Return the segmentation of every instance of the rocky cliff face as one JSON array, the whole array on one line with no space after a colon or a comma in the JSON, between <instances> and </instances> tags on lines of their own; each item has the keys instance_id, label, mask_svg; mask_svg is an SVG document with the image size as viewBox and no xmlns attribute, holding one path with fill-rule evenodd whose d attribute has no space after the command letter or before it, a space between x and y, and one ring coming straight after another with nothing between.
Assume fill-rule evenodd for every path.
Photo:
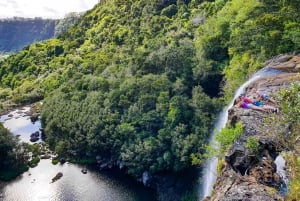
<instances>
[{"instance_id":1,"label":"rocky cliff face","mask_svg":"<svg viewBox=\"0 0 300 201\"><path fill-rule=\"evenodd\" d=\"M279 193L280 186L283 184L283 179L276 172L276 167L274 160L279 153L284 150L282 141L289 137L289 126L281 122L282 115L279 108L279 113L257 111L249 109L235 108L230 108L228 118L228 124L234 125L238 122L242 123L244 127L243 135L237 139L232 147L225 156L225 165L215 184L211 197L208 197L203 200L220 201L230 201L234 200L245 201L267 201L284 200L284 196ZM262 93L268 94L275 99L275 103L265 101L265 104L272 105L276 107L280 107L280 102L278 102L278 92L283 89L289 87L293 80L299 80L300 64L300 55L281 55L272 59L266 63L267 67L278 71L279 69L280 73L275 73L269 76L260 79L250 84L245 91L247 97L251 97L256 96L251 89L254 87ZM258 142L255 150L251 149L247 144L249 137Z\"/></svg>"}]
</instances>

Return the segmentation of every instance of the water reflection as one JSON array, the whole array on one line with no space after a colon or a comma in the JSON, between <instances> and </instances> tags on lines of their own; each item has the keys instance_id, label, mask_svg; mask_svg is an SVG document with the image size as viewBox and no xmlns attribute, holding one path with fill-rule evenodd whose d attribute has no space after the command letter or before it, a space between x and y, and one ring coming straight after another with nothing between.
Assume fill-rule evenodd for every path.
<instances>
[{"instance_id":1,"label":"water reflection","mask_svg":"<svg viewBox=\"0 0 300 201\"><path fill-rule=\"evenodd\" d=\"M4 115L1 116L0 120L6 128L8 128L14 135L18 135L20 136L20 140L24 142L30 143L30 135L34 132L38 131L41 126L40 120L35 122L36 123L32 123L28 114L30 108L28 107L23 107L25 108L18 109L13 111L8 114ZM36 142L40 142L42 140L40 140Z\"/></svg>"},{"instance_id":2,"label":"water reflection","mask_svg":"<svg viewBox=\"0 0 300 201\"><path fill-rule=\"evenodd\" d=\"M2 190L2 196L4 201L141 201L139 200L150 201L156 200L154 192L138 183L137 183L131 178L119 172L120 171L99 172L93 169L88 169L87 174L83 174L81 171L83 167L75 164L67 163L63 165L52 165L51 160L46 159L41 161L37 167L31 169L13 181L5 183L5 185ZM1 116L0 121L12 132L16 135L19 134L22 141L29 142L30 136L31 133L39 130L40 126L40 122L38 121L33 124L26 112L28 112L29 108L23 108L6 115ZM54 183L51 183L52 179L58 172L63 172L63 177Z\"/></svg>"},{"instance_id":3,"label":"water reflection","mask_svg":"<svg viewBox=\"0 0 300 201\"><path fill-rule=\"evenodd\" d=\"M144 200L154 200L154 196L150 197L150 199L142 199L142 194L137 194L132 187L137 191L138 186L124 185L124 183L111 176L99 173L90 169L87 174L82 174L80 166L72 164L56 165L52 165L50 160L42 160L38 166L29 170L28 172L24 173L21 177L14 181L9 183L3 190L3 195L5 200L14 201L121 201ZM63 176L61 179L53 183L51 182L53 177L58 173L56 172L62 172ZM144 193L150 193L144 190Z\"/></svg>"}]
</instances>

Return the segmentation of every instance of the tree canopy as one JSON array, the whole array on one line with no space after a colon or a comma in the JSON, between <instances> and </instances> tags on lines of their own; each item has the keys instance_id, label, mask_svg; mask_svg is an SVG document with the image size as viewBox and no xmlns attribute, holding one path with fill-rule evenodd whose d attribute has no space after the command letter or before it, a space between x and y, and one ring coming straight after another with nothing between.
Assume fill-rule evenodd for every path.
<instances>
[{"instance_id":1,"label":"tree canopy","mask_svg":"<svg viewBox=\"0 0 300 201\"><path fill-rule=\"evenodd\" d=\"M206 143L216 115L220 108L220 96L223 89L228 97L232 91L253 72L262 66L262 62L274 55L280 53L299 50L299 12L296 1L218 0L214 1L158 0L153 1L139 0L117 0L107 1L103 0L92 10L83 15L74 25L55 39L33 44L0 62L0 98L4 104L8 99L20 105L43 99L42 121L47 141L53 149L63 155L76 152L81 157L99 156L125 162L129 173L140 177L145 170L155 174L161 171L177 171L191 166L191 157L196 153L202 153L202 144Z\"/></svg>"}]
</instances>

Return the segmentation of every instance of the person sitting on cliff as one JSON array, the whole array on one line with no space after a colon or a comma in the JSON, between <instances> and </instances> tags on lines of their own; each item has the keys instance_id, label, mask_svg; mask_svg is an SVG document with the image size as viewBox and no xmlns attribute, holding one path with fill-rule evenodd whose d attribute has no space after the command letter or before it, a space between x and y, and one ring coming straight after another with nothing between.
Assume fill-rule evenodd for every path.
<instances>
[{"instance_id":1,"label":"person sitting on cliff","mask_svg":"<svg viewBox=\"0 0 300 201\"><path fill-rule=\"evenodd\" d=\"M239 107L245 109L251 109L264 112L271 111L278 113L278 108L269 105L265 105L262 103L258 104L253 101L252 99L248 98L243 95L240 95L239 97L235 99L234 104L235 107Z\"/></svg>"},{"instance_id":2,"label":"person sitting on cliff","mask_svg":"<svg viewBox=\"0 0 300 201\"><path fill-rule=\"evenodd\" d=\"M257 96L259 100L268 101L275 104L277 102L268 96L270 95L264 93L264 94L259 92L256 88L252 88L252 93L256 94L256 96Z\"/></svg>"}]
</instances>

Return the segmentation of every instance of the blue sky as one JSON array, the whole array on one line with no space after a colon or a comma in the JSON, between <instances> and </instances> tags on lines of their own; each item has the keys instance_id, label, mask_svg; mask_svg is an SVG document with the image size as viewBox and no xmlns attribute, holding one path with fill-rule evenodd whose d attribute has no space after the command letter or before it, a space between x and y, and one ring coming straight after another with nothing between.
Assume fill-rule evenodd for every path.
<instances>
[{"instance_id":1,"label":"blue sky","mask_svg":"<svg viewBox=\"0 0 300 201\"><path fill-rule=\"evenodd\" d=\"M27 17L31 18L36 17L51 18L55 19L62 18L68 13L73 12L80 12L88 10L94 7L100 0L0 0L0 18L8 18L16 16L19 17Z\"/></svg>"}]
</instances>

